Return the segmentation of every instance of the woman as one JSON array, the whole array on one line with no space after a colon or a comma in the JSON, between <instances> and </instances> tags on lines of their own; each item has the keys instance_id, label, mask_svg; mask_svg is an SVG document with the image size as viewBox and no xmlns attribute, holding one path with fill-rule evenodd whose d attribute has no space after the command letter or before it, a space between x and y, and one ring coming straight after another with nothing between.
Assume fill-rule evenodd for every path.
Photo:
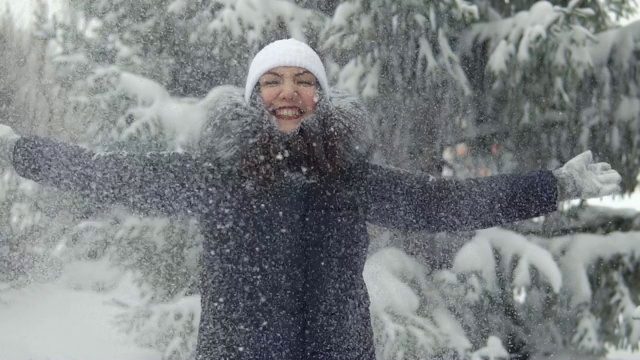
<instances>
[{"instance_id":1,"label":"woman","mask_svg":"<svg viewBox=\"0 0 640 360\"><path fill-rule=\"evenodd\" d=\"M18 174L38 182L81 193L97 201L120 202L142 211L187 212L200 216L205 237L202 282L202 312L197 353L199 359L374 359L374 344L368 309L369 301L362 275L368 244L365 222L406 230L451 231L479 229L540 215L556 210L558 201L571 197L595 197L617 192L620 176L606 164L592 164L589 152L576 158L554 172L541 171L519 176L507 175L461 181L432 181L426 176L367 163L369 144L365 129L366 111L356 99L330 90L322 62L316 53L305 44L290 38L269 44L257 54L250 66L244 93L230 93L215 109L211 109L198 154L96 155L88 150L39 138L20 138L8 127L0 127L0 155L11 161Z\"/></svg>"}]
</instances>

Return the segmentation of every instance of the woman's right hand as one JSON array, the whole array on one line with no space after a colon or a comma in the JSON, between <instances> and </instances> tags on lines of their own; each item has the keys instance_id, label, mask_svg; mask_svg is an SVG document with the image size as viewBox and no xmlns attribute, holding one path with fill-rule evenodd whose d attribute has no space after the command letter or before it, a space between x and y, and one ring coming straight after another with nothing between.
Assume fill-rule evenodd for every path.
<instances>
[{"instance_id":1,"label":"woman's right hand","mask_svg":"<svg viewBox=\"0 0 640 360\"><path fill-rule=\"evenodd\" d=\"M0 125L0 162L3 165L11 165L12 161L13 152L15 145L17 141L20 137L11 127L1 124Z\"/></svg>"}]
</instances>

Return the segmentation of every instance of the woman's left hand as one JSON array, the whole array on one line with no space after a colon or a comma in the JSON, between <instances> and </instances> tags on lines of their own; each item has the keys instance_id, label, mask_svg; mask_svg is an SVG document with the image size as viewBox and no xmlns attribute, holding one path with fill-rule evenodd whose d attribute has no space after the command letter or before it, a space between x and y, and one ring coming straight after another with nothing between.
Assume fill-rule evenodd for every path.
<instances>
[{"instance_id":1,"label":"woman's left hand","mask_svg":"<svg viewBox=\"0 0 640 360\"><path fill-rule=\"evenodd\" d=\"M578 198L585 199L600 197L616 194L621 191L621 175L615 170L611 169L610 164L602 162L600 163L594 163L591 151L587 151L570 160L562 167L553 171L558 183L558 200L560 201Z\"/></svg>"}]
</instances>

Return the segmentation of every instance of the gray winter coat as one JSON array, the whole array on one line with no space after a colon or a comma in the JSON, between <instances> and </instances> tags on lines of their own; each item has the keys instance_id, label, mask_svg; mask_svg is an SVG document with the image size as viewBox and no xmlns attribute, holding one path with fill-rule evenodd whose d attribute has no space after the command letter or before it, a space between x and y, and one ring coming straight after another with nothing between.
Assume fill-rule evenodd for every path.
<instances>
[{"instance_id":1,"label":"gray winter coat","mask_svg":"<svg viewBox=\"0 0 640 360\"><path fill-rule=\"evenodd\" d=\"M337 93L319 103L317 114L304 122L298 134L284 135L277 132L267 116L253 100L251 106L245 106L241 93L232 92L211 108L198 152L194 154L163 153L136 155L118 153L98 155L88 150L35 137L19 139L14 151L14 166L19 175L41 183L80 193L96 201L121 203L145 212L190 213L200 217L205 238L201 287L202 308L197 351L199 359L374 359L374 345L369 313L369 300L362 274L368 246L367 221L385 227L436 232L478 229L538 216L556 210L556 181L551 172L541 171L519 176L505 175L460 181L432 180L427 176L367 163L369 140L364 127L366 112L356 99Z\"/></svg>"}]
</instances>

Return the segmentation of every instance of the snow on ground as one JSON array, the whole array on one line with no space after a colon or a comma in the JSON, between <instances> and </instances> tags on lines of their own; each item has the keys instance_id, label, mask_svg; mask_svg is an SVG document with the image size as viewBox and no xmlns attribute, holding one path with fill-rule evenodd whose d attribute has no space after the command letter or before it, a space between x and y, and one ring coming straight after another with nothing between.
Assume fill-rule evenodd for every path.
<instances>
[{"instance_id":1,"label":"snow on ground","mask_svg":"<svg viewBox=\"0 0 640 360\"><path fill-rule=\"evenodd\" d=\"M97 292L89 288L82 288L78 282L63 276L58 282L46 284L33 284L20 289L3 289L0 285L0 360L10 360L161 360L161 354L155 351L138 347L133 342L126 334L117 331L111 322L120 309L110 303L115 292L105 293ZM113 290L120 295L127 289L118 288ZM99 263L95 272L101 271ZM73 264L69 268L79 270ZM87 264L82 264L85 269Z\"/></svg>"}]
</instances>

